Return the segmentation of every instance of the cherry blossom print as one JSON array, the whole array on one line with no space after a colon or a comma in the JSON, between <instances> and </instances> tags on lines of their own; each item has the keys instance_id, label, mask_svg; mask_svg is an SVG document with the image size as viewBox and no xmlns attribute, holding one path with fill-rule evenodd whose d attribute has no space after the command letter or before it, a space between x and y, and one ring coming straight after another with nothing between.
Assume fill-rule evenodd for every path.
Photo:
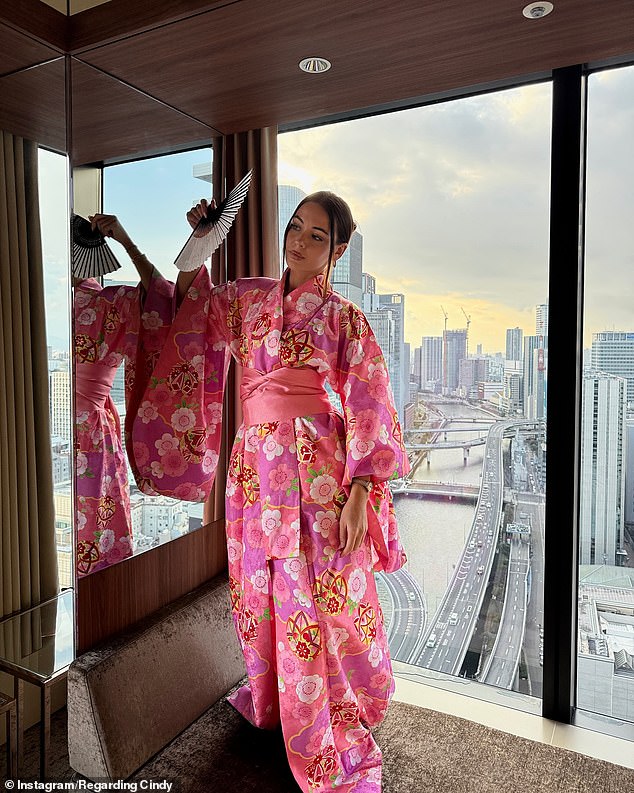
<instances>
[{"instance_id":1,"label":"cherry blossom print","mask_svg":"<svg viewBox=\"0 0 634 793\"><path fill-rule=\"evenodd\" d=\"M201 465L204 472L210 474L216 470L219 458L218 454L215 450L211 449L207 449L204 454Z\"/></svg>"},{"instance_id":2,"label":"cherry blossom print","mask_svg":"<svg viewBox=\"0 0 634 793\"><path fill-rule=\"evenodd\" d=\"M307 703L299 700L293 705L292 716L303 726L307 726L313 723L315 719L316 713L314 709Z\"/></svg>"},{"instance_id":3,"label":"cherry blossom print","mask_svg":"<svg viewBox=\"0 0 634 793\"><path fill-rule=\"evenodd\" d=\"M155 446L160 457L170 451L179 448L179 440L174 436L168 433L164 433L161 438L155 441Z\"/></svg>"},{"instance_id":4,"label":"cherry blossom print","mask_svg":"<svg viewBox=\"0 0 634 793\"><path fill-rule=\"evenodd\" d=\"M284 561L283 566L284 570L293 581L298 581L300 576L304 577L306 570L306 559L304 554L300 552L298 556Z\"/></svg>"},{"instance_id":5,"label":"cherry blossom print","mask_svg":"<svg viewBox=\"0 0 634 793\"><path fill-rule=\"evenodd\" d=\"M313 730L309 740L306 744L306 753L312 755L317 754L323 747L323 746L328 744L331 736L330 730L325 727L323 728Z\"/></svg>"},{"instance_id":6,"label":"cherry blossom print","mask_svg":"<svg viewBox=\"0 0 634 793\"><path fill-rule=\"evenodd\" d=\"M165 473L162 463L155 460L151 462L150 468L153 478L161 480Z\"/></svg>"},{"instance_id":7,"label":"cherry blossom print","mask_svg":"<svg viewBox=\"0 0 634 793\"><path fill-rule=\"evenodd\" d=\"M316 700L322 692L324 685L324 681L320 675L308 675L310 676L305 676L296 684L296 692L298 697L301 702L310 704Z\"/></svg>"},{"instance_id":8,"label":"cherry blossom print","mask_svg":"<svg viewBox=\"0 0 634 793\"><path fill-rule=\"evenodd\" d=\"M163 467L163 472L171 477L179 477L183 475L187 469L187 464L179 449L173 449L164 453L161 459L161 463Z\"/></svg>"},{"instance_id":9,"label":"cherry blossom print","mask_svg":"<svg viewBox=\"0 0 634 793\"><path fill-rule=\"evenodd\" d=\"M279 529L282 524L280 510L264 510L262 513L262 526L264 533L268 536Z\"/></svg>"},{"instance_id":10,"label":"cherry blossom print","mask_svg":"<svg viewBox=\"0 0 634 793\"><path fill-rule=\"evenodd\" d=\"M351 601L355 603L359 603L365 594L367 586L367 581L365 572L361 568L357 568L350 573L348 580L348 595Z\"/></svg>"},{"instance_id":11,"label":"cherry blossom print","mask_svg":"<svg viewBox=\"0 0 634 793\"><path fill-rule=\"evenodd\" d=\"M322 474L314 478L310 486L310 496L317 502L323 504L332 502L334 495L338 489L338 481L328 474Z\"/></svg>"},{"instance_id":12,"label":"cherry blossom print","mask_svg":"<svg viewBox=\"0 0 634 793\"><path fill-rule=\"evenodd\" d=\"M99 549L101 553L108 553L113 547L115 543L115 535L113 531L109 529L104 529L99 539Z\"/></svg>"},{"instance_id":13,"label":"cherry blossom print","mask_svg":"<svg viewBox=\"0 0 634 793\"><path fill-rule=\"evenodd\" d=\"M77 452L75 459L75 468L77 476L83 476L86 472L88 468L88 459L86 454L82 452Z\"/></svg>"},{"instance_id":14,"label":"cherry blossom print","mask_svg":"<svg viewBox=\"0 0 634 793\"><path fill-rule=\"evenodd\" d=\"M293 589L293 596L299 606L306 608L310 607L312 603L310 596L303 590L297 589Z\"/></svg>"},{"instance_id":15,"label":"cherry blossom print","mask_svg":"<svg viewBox=\"0 0 634 793\"><path fill-rule=\"evenodd\" d=\"M273 595L279 603L284 603L290 600L291 594L288 584L283 576L275 576L273 580Z\"/></svg>"},{"instance_id":16,"label":"cherry blossom print","mask_svg":"<svg viewBox=\"0 0 634 793\"><path fill-rule=\"evenodd\" d=\"M163 325L163 321L161 317L157 311L152 311L150 312L144 312L141 317L144 328L148 330L155 330L159 328Z\"/></svg>"},{"instance_id":17,"label":"cherry blossom print","mask_svg":"<svg viewBox=\"0 0 634 793\"><path fill-rule=\"evenodd\" d=\"M185 432L195 427L196 421L196 415L193 410L187 407L183 407L173 411L171 418L171 425L175 431L181 432Z\"/></svg>"},{"instance_id":18,"label":"cherry blossom print","mask_svg":"<svg viewBox=\"0 0 634 793\"><path fill-rule=\"evenodd\" d=\"M249 546L254 549L264 547L264 533L260 521L252 519L246 522L246 535Z\"/></svg>"},{"instance_id":19,"label":"cherry blossom print","mask_svg":"<svg viewBox=\"0 0 634 793\"><path fill-rule=\"evenodd\" d=\"M389 674L387 670L383 669L370 677L370 686L381 691L387 691L393 684L393 678L391 674Z\"/></svg>"},{"instance_id":20,"label":"cherry blossom print","mask_svg":"<svg viewBox=\"0 0 634 793\"><path fill-rule=\"evenodd\" d=\"M306 292L299 296L296 305L296 310L300 313L306 315L312 315L318 310L323 301L317 294Z\"/></svg>"},{"instance_id":21,"label":"cherry blossom print","mask_svg":"<svg viewBox=\"0 0 634 793\"><path fill-rule=\"evenodd\" d=\"M360 439L357 435L350 440L349 446L352 459L357 461L365 458L369 456L375 447L375 443L372 441Z\"/></svg>"},{"instance_id":22,"label":"cherry blossom print","mask_svg":"<svg viewBox=\"0 0 634 793\"><path fill-rule=\"evenodd\" d=\"M194 483L186 482L181 482L175 489L175 498L184 501L197 501L201 500L198 488Z\"/></svg>"},{"instance_id":23,"label":"cherry blossom print","mask_svg":"<svg viewBox=\"0 0 634 793\"><path fill-rule=\"evenodd\" d=\"M383 652L381 648L375 643L377 642L372 642L370 649L368 653L368 660L372 667L378 667L381 662L383 658Z\"/></svg>"},{"instance_id":24,"label":"cherry blossom print","mask_svg":"<svg viewBox=\"0 0 634 793\"><path fill-rule=\"evenodd\" d=\"M146 444L142 442L138 441L133 443L133 452L136 463L140 466L144 466L148 462L149 458L149 450Z\"/></svg>"},{"instance_id":25,"label":"cherry blossom print","mask_svg":"<svg viewBox=\"0 0 634 793\"><path fill-rule=\"evenodd\" d=\"M338 520L335 512L331 510L326 511L317 511L315 515L315 520L312 525L313 530L319 533L323 537L327 539L333 535L333 532L338 531Z\"/></svg>"},{"instance_id":26,"label":"cherry blossom print","mask_svg":"<svg viewBox=\"0 0 634 793\"><path fill-rule=\"evenodd\" d=\"M347 641L349 637L349 633L343 628L334 627L329 630L328 635L327 644L326 644L328 652L334 655L338 655L338 648Z\"/></svg>"},{"instance_id":27,"label":"cherry blossom print","mask_svg":"<svg viewBox=\"0 0 634 793\"><path fill-rule=\"evenodd\" d=\"M302 678L302 664L294 654L289 651L284 649L283 643L280 643L282 647L281 651L278 647L277 661L279 673L283 676L286 681L291 684L295 684ZM309 719L312 719L314 715L312 709L305 708L308 712Z\"/></svg>"},{"instance_id":28,"label":"cherry blossom print","mask_svg":"<svg viewBox=\"0 0 634 793\"><path fill-rule=\"evenodd\" d=\"M384 450L376 453L372 459L372 466L375 474L379 477L385 479L391 477L397 466L397 461L394 452L391 450Z\"/></svg>"},{"instance_id":29,"label":"cherry blossom print","mask_svg":"<svg viewBox=\"0 0 634 793\"><path fill-rule=\"evenodd\" d=\"M284 447L275 440L274 436L270 435L265 438L261 448L269 463L277 457L281 456L284 452Z\"/></svg>"},{"instance_id":30,"label":"cherry blossom print","mask_svg":"<svg viewBox=\"0 0 634 793\"><path fill-rule=\"evenodd\" d=\"M76 323L80 325L84 325L88 326L94 324L97 318L97 312L92 308L86 308L78 314L75 319Z\"/></svg>"},{"instance_id":31,"label":"cherry blossom print","mask_svg":"<svg viewBox=\"0 0 634 793\"><path fill-rule=\"evenodd\" d=\"M361 440L373 441L378 437L381 424L381 420L379 415L375 410L368 408L357 413L356 417L355 430L356 437Z\"/></svg>"},{"instance_id":32,"label":"cherry blossom print","mask_svg":"<svg viewBox=\"0 0 634 793\"><path fill-rule=\"evenodd\" d=\"M274 533L270 548L272 558L283 559L296 553L297 532L292 526L282 526Z\"/></svg>"},{"instance_id":33,"label":"cherry blossom print","mask_svg":"<svg viewBox=\"0 0 634 793\"><path fill-rule=\"evenodd\" d=\"M222 422L222 415L223 407L222 402L212 402L207 405L206 410L210 422L214 427Z\"/></svg>"},{"instance_id":34,"label":"cherry blossom print","mask_svg":"<svg viewBox=\"0 0 634 793\"><path fill-rule=\"evenodd\" d=\"M250 581L253 587L257 590L261 592L267 592L269 587L269 579L266 570L261 569L255 571L253 575L250 577Z\"/></svg>"},{"instance_id":35,"label":"cherry blossom print","mask_svg":"<svg viewBox=\"0 0 634 793\"><path fill-rule=\"evenodd\" d=\"M147 400L143 402L139 408L138 413L139 419L140 417L144 424L148 424L151 420L152 421L158 417L158 413L156 407L151 402Z\"/></svg>"},{"instance_id":36,"label":"cherry blossom print","mask_svg":"<svg viewBox=\"0 0 634 793\"><path fill-rule=\"evenodd\" d=\"M290 447L294 444L295 438L295 431L292 422L288 421L283 421L279 423L275 433L276 440L285 447Z\"/></svg>"},{"instance_id":37,"label":"cherry blossom print","mask_svg":"<svg viewBox=\"0 0 634 793\"><path fill-rule=\"evenodd\" d=\"M188 342L183 348L183 358L186 360L191 360L197 356L202 356L204 352L204 347L202 343L196 342Z\"/></svg>"}]
</instances>

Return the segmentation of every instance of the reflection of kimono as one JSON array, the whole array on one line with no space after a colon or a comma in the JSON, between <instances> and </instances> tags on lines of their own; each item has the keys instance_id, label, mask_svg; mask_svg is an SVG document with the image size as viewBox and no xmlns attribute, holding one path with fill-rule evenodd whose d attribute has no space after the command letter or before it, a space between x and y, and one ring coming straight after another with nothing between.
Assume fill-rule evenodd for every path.
<instances>
[{"instance_id":1,"label":"reflection of kimono","mask_svg":"<svg viewBox=\"0 0 634 793\"><path fill-rule=\"evenodd\" d=\"M323 276L316 276L284 298L285 279L249 278L212 288L204 267L183 301L134 422L133 437L144 445L142 473L156 490L169 495L206 497L216 464L228 351L244 367L241 391L245 421L238 430L230 459L226 506L230 588L235 625L244 653L250 683L232 695L231 702L254 725L271 729L281 722L290 766L302 790L379 791L382 755L369 730L383 720L394 686L388 648L372 570L396 570L404 564L388 481L410 470L382 353L361 310L331 290L323 301ZM371 476L376 486L368 501L369 531L360 550L342 558L339 549L339 516L354 476ZM330 405L323 389L326 380L342 400L343 417Z\"/></svg>"},{"instance_id":2,"label":"reflection of kimono","mask_svg":"<svg viewBox=\"0 0 634 793\"><path fill-rule=\"evenodd\" d=\"M147 304L141 316L141 286L102 286L94 279L87 279L76 286L74 302L76 423L77 566L79 575L85 575L122 560L132 554L132 534L127 462L122 445L120 419L110 393L118 367L125 360L126 401L128 405L135 394L135 370L138 353L139 328L142 317L144 327L149 323L148 344L152 344L156 326L163 321L149 316ZM153 292L155 302L164 304L167 317L171 306L173 287L157 275ZM147 378L139 377L140 388L144 388Z\"/></svg>"}]
</instances>

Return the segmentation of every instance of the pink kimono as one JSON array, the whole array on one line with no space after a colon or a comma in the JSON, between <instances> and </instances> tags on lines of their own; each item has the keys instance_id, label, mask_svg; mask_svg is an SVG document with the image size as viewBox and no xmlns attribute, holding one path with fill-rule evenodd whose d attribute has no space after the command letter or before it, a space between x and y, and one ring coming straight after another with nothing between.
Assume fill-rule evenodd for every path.
<instances>
[{"instance_id":1,"label":"pink kimono","mask_svg":"<svg viewBox=\"0 0 634 793\"><path fill-rule=\"evenodd\" d=\"M77 544L77 574L82 576L122 560L133 553L127 459L122 444L120 420L110 392L118 368L125 360L126 404L134 403L135 383L143 391L147 383L147 376L136 377L135 372L138 355L151 364L154 357L145 350L149 348L156 354L163 342L164 325L169 328L174 287L155 272L152 294L154 305L147 305L141 315L142 288L122 285L103 288L96 279L83 280L76 288L74 300L76 427L75 448ZM139 352L141 320L146 330L143 335L145 347Z\"/></svg>"},{"instance_id":2,"label":"pink kimono","mask_svg":"<svg viewBox=\"0 0 634 793\"><path fill-rule=\"evenodd\" d=\"M395 685L373 571L398 569L405 563L387 480L405 475L409 467L383 355L361 310L332 290L322 299L323 276L318 276L283 297L288 270L281 279L247 278L213 288L204 267L185 297L134 422L133 436L145 445L141 473L157 491L174 496L180 490L205 499L213 479L219 445L223 387L230 353L244 369L241 390L244 420L237 433L230 460L226 499L226 520L231 602L250 682L232 695L230 701L253 725L271 729L281 724L290 766L302 791L379 791L381 786L381 753L370 732L383 720ZM376 486L368 501L368 533L360 550L344 557L339 551L339 516L349 494L352 476L371 476ZM343 416L329 403L323 386L327 382L342 399Z\"/></svg>"}]
</instances>

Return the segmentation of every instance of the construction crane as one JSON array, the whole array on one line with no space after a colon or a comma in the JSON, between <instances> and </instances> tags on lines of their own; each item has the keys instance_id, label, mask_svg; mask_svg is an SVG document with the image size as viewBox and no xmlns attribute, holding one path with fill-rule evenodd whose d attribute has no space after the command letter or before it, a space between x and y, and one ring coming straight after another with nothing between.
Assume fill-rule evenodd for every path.
<instances>
[{"instance_id":1,"label":"construction crane","mask_svg":"<svg viewBox=\"0 0 634 793\"><path fill-rule=\"evenodd\" d=\"M467 314L462 306L461 305L461 310L467 322L466 333L467 338L466 339L466 353L468 357L469 330L469 328L471 321L471 316Z\"/></svg>"},{"instance_id":2,"label":"construction crane","mask_svg":"<svg viewBox=\"0 0 634 793\"><path fill-rule=\"evenodd\" d=\"M447 313L442 305L441 304L441 309L444 316L444 329L446 332L447 328L448 315Z\"/></svg>"},{"instance_id":3,"label":"construction crane","mask_svg":"<svg viewBox=\"0 0 634 793\"><path fill-rule=\"evenodd\" d=\"M467 333L468 333L471 320L471 316L466 314L466 313L463 307L461 305L461 310L467 321Z\"/></svg>"}]
</instances>

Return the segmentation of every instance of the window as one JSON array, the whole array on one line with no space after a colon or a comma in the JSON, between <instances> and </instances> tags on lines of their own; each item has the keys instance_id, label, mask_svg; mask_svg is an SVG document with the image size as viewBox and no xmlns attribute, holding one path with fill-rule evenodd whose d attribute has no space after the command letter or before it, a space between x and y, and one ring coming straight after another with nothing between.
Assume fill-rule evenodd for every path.
<instances>
[{"instance_id":1,"label":"window","mask_svg":"<svg viewBox=\"0 0 634 793\"><path fill-rule=\"evenodd\" d=\"M409 560L405 570L380 578L379 587L397 673L434 678L466 677L496 688L517 692L519 706L538 711L542 684L541 649L543 602L546 389L548 356L548 236L551 85L539 84L280 135L279 143L280 233L298 200L313 190L331 189L349 201L358 226L348 251L350 263L335 270L333 288L362 307L384 352L412 466L410 476L393 487L397 518Z\"/></svg>"}]
</instances>

